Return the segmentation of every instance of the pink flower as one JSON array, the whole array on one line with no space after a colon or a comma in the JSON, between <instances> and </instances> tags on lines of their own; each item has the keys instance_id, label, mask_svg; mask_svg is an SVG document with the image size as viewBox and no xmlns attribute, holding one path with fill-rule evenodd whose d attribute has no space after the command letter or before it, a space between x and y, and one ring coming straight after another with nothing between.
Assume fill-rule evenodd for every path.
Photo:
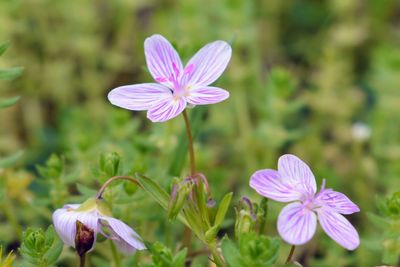
<instances>
[{"instance_id":1,"label":"pink flower","mask_svg":"<svg viewBox=\"0 0 400 267\"><path fill-rule=\"evenodd\" d=\"M229 44L223 41L216 41L208 44L198 51L189 61L184 68L178 54L169 42L163 36L156 34L146 39L144 46L147 65L150 72L157 83L146 83L122 86L114 89L108 94L109 101L114 105L131 110L147 110L147 117L154 122L163 122L178 116L186 107L188 103L194 105L201 105L218 103L228 98L229 94L226 90L216 87L208 86L216 81L226 68L231 56L231 48Z\"/></svg>"},{"instance_id":2,"label":"pink flower","mask_svg":"<svg viewBox=\"0 0 400 267\"><path fill-rule=\"evenodd\" d=\"M96 241L96 235L99 233L109 239L113 240L121 252L129 254L133 253L137 250L142 250L147 249L143 243L142 240L136 232L123 222L110 216L110 214L106 207L94 199L90 199L82 204L68 204L54 212L52 218L57 233L66 245L76 248L76 224L78 220L90 230L94 232L94 241L91 248L88 249L89 251L94 248ZM106 234L103 229L107 231Z\"/></svg>"},{"instance_id":3,"label":"pink flower","mask_svg":"<svg viewBox=\"0 0 400 267\"><path fill-rule=\"evenodd\" d=\"M313 236L316 230L318 219L322 228L326 233L330 237L346 249L353 250L358 247L360 241L356 230L342 214L351 214L360 211L357 205L352 202L342 193L333 191L332 189L325 189L325 180L323 180L320 192L316 194L316 182L313 174L307 164L294 155L282 155L278 162L278 170L265 169L255 172L251 177L250 182L250 186L263 196L281 202L292 202L283 208L278 218L277 226L280 236L287 242L293 245L302 245L309 241Z\"/></svg>"}]
</instances>

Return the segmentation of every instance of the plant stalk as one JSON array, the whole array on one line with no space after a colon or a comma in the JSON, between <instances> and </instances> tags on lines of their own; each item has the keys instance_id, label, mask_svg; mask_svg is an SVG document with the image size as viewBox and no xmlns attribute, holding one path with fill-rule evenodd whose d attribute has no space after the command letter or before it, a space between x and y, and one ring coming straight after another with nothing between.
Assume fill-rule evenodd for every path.
<instances>
[{"instance_id":1,"label":"plant stalk","mask_svg":"<svg viewBox=\"0 0 400 267\"><path fill-rule=\"evenodd\" d=\"M83 255L79 255L80 261L80 265L78 266L82 267L86 267L85 266L86 253L81 254Z\"/></svg>"},{"instance_id":2,"label":"plant stalk","mask_svg":"<svg viewBox=\"0 0 400 267\"><path fill-rule=\"evenodd\" d=\"M195 159L193 143L193 137L186 109L182 112L184 120L188 139L189 161L190 159L190 176L194 176L196 172L195 163ZM187 226L185 226L183 236L183 246L187 248L188 250L188 254L191 254L192 249L191 245L192 241L192 236L191 229ZM189 261L185 263L185 265L187 267L191 265L191 261Z\"/></svg>"},{"instance_id":3,"label":"plant stalk","mask_svg":"<svg viewBox=\"0 0 400 267\"><path fill-rule=\"evenodd\" d=\"M129 176L116 176L112 177L105 182L99 190L96 196L96 199L101 199L102 197L102 195L107 187L114 181L117 180L127 180L141 187L141 185L138 181L133 178Z\"/></svg>"},{"instance_id":4,"label":"plant stalk","mask_svg":"<svg viewBox=\"0 0 400 267\"><path fill-rule=\"evenodd\" d=\"M120 257L114 243L110 240L110 244L111 250L115 265L115 267L119 267L121 266L121 262Z\"/></svg>"},{"instance_id":5,"label":"plant stalk","mask_svg":"<svg viewBox=\"0 0 400 267\"><path fill-rule=\"evenodd\" d=\"M292 259L295 249L295 245L292 245L292 246L286 261L286 264L292 261Z\"/></svg>"}]
</instances>

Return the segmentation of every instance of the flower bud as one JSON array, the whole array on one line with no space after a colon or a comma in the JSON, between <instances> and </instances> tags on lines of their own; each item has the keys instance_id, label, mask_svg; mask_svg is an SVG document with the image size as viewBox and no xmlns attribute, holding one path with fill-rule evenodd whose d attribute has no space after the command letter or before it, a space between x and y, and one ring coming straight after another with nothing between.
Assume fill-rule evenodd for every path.
<instances>
[{"instance_id":1,"label":"flower bud","mask_svg":"<svg viewBox=\"0 0 400 267\"><path fill-rule=\"evenodd\" d=\"M84 255L87 252L93 247L95 239L95 235L93 230L89 228L79 221L76 221L76 228L75 243L75 247L78 254L80 256Z\"/></svg>"},{"instance_id":2,"label":"flower bud","mask_svg":"<svg viewBox=\"0 0 400 267\"><path fill-rule=\"evenodd\" d=\"M168 206L168 218L170 219L174 219L179 213L187 201L189 195L193 188L193 183L189 180L180 181L176 179L174 182Z\"/></svg>"},{"instance_id":3,"label":"flower bud","mask_svg":"<svg viewBox=\"0 0 400 267\"><path fill-rule=\"evenodd\" d=\"M236 210L235 232L236 237L239 238L241 234L250 232L253 229L255 222L254 216L248 211L243 209L240 210Z\"/></svg>"},{"instance_id":4,"label":"flower bud","mask_svg":"<svg viewBox=\"0 0 400 267\"><path fill-rule=\"evenodd\" d=\"M117 153L113 152L113 153L102 154L100 157L100 161L99 163L101 171L103 171L106 175L107 177L111 177L117 175L118 173L119 166L120 162L120 157Z\"/></svg>"}]
</instances>

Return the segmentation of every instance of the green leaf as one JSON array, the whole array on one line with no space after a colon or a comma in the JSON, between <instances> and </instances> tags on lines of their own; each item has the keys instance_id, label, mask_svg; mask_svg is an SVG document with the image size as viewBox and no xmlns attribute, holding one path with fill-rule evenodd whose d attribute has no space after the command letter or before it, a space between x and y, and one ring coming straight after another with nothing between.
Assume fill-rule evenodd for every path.
<instances>
[{"instance_id":1,"label":"green leaf","mask_svg":"<svg viewBox=\"0 0 400 267\"><path fill-rule=\"evenodd\" d=\"M215 218L214 225L217 226L221 225L224 219L230 204L233 195L232 191L224 196L220 204Z\"/></svg>"},{"instance_id":2,"label":"green leaf","mask_svg":"<svg viewBox=\"0 0 400 267\"><path fill-rule=\"evenodd\" d=\"M10 42L7 41L7 42L0 44L0 56L4 54L4 53L8 48L10 46Z\"/></svg>"},{"instance_id":3,"label":"green leaf","mask_svg":"<svg viewBox=\"0 0 400 267\"><path fill-rule=\"evenodd\" d=\"M144 190L163 208L168 211L169 196L170 195L155 182L151 179L143 175L137 173L135 177L136 177L142 188ZM183 222L184 224L188 225L186 220L185 219L182 215L183 214L178 214L177 218Z\"/></svg>"},{"instance_id":4,"label":"green leaf","mask_svg":"<svg viewBox=\"0 0 400 267\"><path fill-rule=\"evenodd\" d=\"M367 212L367 218L377 227L381 229L386 229L388 228L390 224L390 220L386 218L382 217L371 212Z\"/></svg>"},{"instance_id":5,"label":"green leaf","mask_svg":"<svg viewBox=\"0 0 400 267\"><path fill-rule=\"evenodd\" d=\"M229 266L234 267L240 266L247 267L255 267L262 266L264 267L273 266L277 259L280 245L279 239L273 238L258 234L253 232L242 234L239 240L239 245L233 241L226 238L223 239L221 248L224 256Z\"/></svg>"},{"instance_id":6,"label":"green leaf","mask_svg":"<svg viewBox=\"0 0 400 267\"><path fill-rule=\"evenodd\" d=\"M53 226L51 224L45 233L42 229L32 229L30 228L25 231L23 235L22 243L20 248L20 252L23 258L28 262L36 266L48 266L52 264L57 260L61 253L63 247L63 243L58 237L55 233Z\"/></svg>"},{"instance_id":7,"label":"green leaf","mask_svg":"<svg viewBox=\"0 0 400 267\"><path fill-rule=\"evenodd\" d=\"M23 71L23 68L21 67L12 67L14 68L4 69L0 69L0 80L12 80L21 75Z\"/></svg>"},{"instance_id":8,"label":"green leaf","mask_svg":"<svg viewBox=\"0 0 400 267\"><path fill-rule=\"evenodd\" d=\"M0 99L0 108L4 108L9 107L15 104L20 98L21 97L18 96L14 97L6 99Z\"/></svg>"},{"instance_id":9,"label":"green leaf","mask_svg":"<svg viewBox=\"0 0 400 267\"><path fill-rule=\"evenodd\" d=\"M227 238L224 238L221 246L222 252L227 263L229 267L244 267L240 259L240 254L239 250L236 245L233 241Z\"/></svg>"},{"instance_id":10,"label":"green leaf","mask_svg":"<svg viewBox=\"0 0 400 267\"><path fill-rule=\"evenodd\" d=\"M19 151L10 156L3 158L0 159L0 168L4 168L13 166L22 156L23 155L23 151Z\"/></svg>"},{"instance_id":11,"label":"green leaf","mask_svg":"<svg viewBox=\"0 0 400 267\"><path fill-rule=\"evenodd\" d=\"M185 247L184 249L178 252L175 256L173 260L173 266L180 267L184 267L185 262L187 254L187 250Z\"/></svg>"},{"instance_id":12,"label":"green leaf","mask_svg":"<svg viewBox=\"0 0 400 267\"><path fill-rule=\"evenodd\" d=\"M48 248L48 250L44 255L44 257L49 265L55 263L61 254L63 247L63 243L58 237L55 233L55 231L53 225L50 225L47 230L45 234L46 238L46 244Z\"/></svg>"},{"instance_id":13,"label":"green leaf","mask_svg":"<svg viewBox=\"0 0 400 267\"><path fill-rule=\"evenodd\" d=\"M218 234L219 226L220 225L214 225L214 226L207 230L205 234L205 239L207 243L209 243L213 241L217 235Z\"/></svg>"}]
</instances>

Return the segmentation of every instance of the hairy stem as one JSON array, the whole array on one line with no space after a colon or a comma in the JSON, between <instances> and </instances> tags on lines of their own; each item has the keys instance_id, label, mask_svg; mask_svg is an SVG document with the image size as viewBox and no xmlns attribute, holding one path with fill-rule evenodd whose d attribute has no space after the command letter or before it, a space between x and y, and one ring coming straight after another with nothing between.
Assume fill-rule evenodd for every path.
<instances>
[{"instance_id":1,"label":"hairy stem","mask_svg":"<svg viewBox=\"0 0 400 267\"><path fill-rule=\"evenodd\" d=\"M295 249L295 245L292 245L291 249L287 258L286 263L288 263L292 261L292 259Z\"/></svg>"}]
</instances>

